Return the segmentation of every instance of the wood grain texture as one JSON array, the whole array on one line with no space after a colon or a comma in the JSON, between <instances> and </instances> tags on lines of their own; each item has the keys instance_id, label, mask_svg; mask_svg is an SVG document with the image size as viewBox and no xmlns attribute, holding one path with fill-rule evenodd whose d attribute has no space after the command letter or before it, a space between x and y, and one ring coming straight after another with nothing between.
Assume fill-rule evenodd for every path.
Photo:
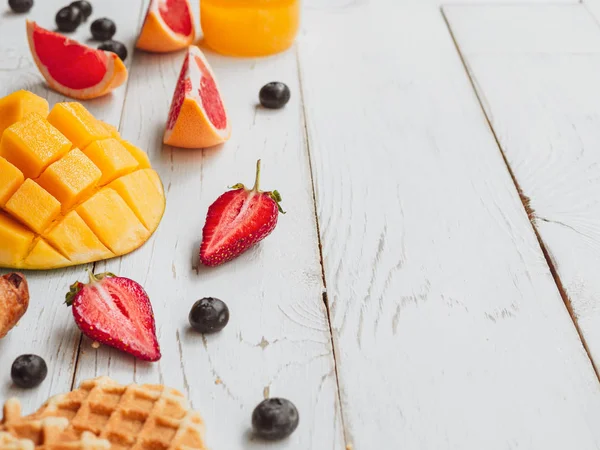
<instances>
[{"instance_id":1,"label":"wood grain texture","mask_svg":"<svg viewBox=\"0 0 600 450\"><path fill-rule=\"evenodd\" d=\"M386 449L596 449L600 444L600 393L597 379L553 279L519 197L467 77L442 16L435 5L411 5L389 0L376 2L358 2L349 9L307 11L299 49L312 164L317 188L317 203L347 439L355 450ZM505 89L506 99L514 97Z\"/></svg>"},{"instance_id":2,"label":"wood grain texture","mask_svg":"<svg viewBox=\"0 0 600 450\"><path fill-rule=\"evenodd\" d=\"M77 381L99 375L109 375L122 382L145 382L164 383L184 391L206 419L210 448L243 449L264 448L264 442L253 442L248 438L252 410L266 395L287 397L297 405L302 415L301 426L288 441L268 447L280 449L344 449L337 400L337 390L329 329L322 297L323 287L307 151L305 143L295 52L291 52L270 59L244 60L207 55L219 80L233 127L232 139L222 147L205 150L184 150L163 146L161 140L172 95L183 58L183 53L167 55L136 54L122 121L122 135L149 151L153 165L162 178L167 196L167 211L155 235L142 249L126 257L96 266L96 272L110 271L137 280L147 289L154 307L163 356L158 364L143 364L108 348L93 349L88 340L84 340L77 375ZM255 162L259 157L263 160L262 186L266 189L280 189L287 214L280 217L276 231L262 243L231 263L212 269L198 267L197 255L207 208L228 187L240 181L252 186ZM190 330L187 314L195 300L206 296L216 296L228 303L231 313L230 324L218 335L204 337ZM290 86L294 96L285 109L271 112L256 106L260 86L271 80L282 80Z\"/></svg>"},{"instance_id":3,"label":"wood grain texture","mask_svg":"<svg viewBox=\"0 0 600 450\"><path fill-rule=\"evenodd\" d=\"M69 310L62 304L70 284L85 273L86 265L69 269L40 272L26 272L31 298L29 310L20 323L8 336L0 341L0 403L11 396L18 396L27 412L34 410L52 394L71 389L80 335ZM27 89L47 99L51 105L61 101L73 101L48 89L32 58L28 47L25 25L25 19L35 20L41 26L54 30L54 15L66 3L61 0L35 1L35 7L26 15L16 15L9 11L4 2L0 11L0 97L21 89ZM78 31L72 34L72 38L95 46L99 44L88 40L91 35L88 28L92 20L99 17L111 17L116 23L118 31L116 37L126 44L131 55L140 20L141 10L141 1L102 0L94 3L94 13L88 22L79 27ZM49 367L49 377L39 388L27 391L15 388L10 381L10 368L15 358L23 353L37 353L45 359ZM98 99L82 103L99 118L115 125L119 124L126 89L125 85L109 95Z\"/></svg>"},{"instance_id":4,"label":"wood grain texture","mask_svg":"<svg viewBox=\"0 0 600 450\"><path fill-rule=\"evenodd\" d=\"M447 15L457 41L507 160L532 210L532 219L552 259L596 365L600 363L600 194L600 87L596 79L600 68L600 27L584 6L569 7L552 6L526 7L448 8ZM529 27L516 30L511 26L515 23L529 23ZM491 49L481 43L492 40L497 44Z\"/></svg>"}]
</instances>

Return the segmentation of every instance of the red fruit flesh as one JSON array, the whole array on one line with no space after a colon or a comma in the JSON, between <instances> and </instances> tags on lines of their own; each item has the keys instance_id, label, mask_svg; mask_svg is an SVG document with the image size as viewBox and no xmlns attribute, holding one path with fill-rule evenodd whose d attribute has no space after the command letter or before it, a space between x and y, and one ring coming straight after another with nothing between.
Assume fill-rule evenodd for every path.
<instances>
[{"instance_id":1,"label":"red fruit flesh","mask_svg":"<svg viewBox=\"0 0 600 450\"><path fill-rule=\"evenodd\" d=\"M252 190L248 190L242 185L236 185L233 190L221 195L209 208L203 232L203 237L200 252L200 259L203 264L209 266L215 266L231 260L239 255L271 233L277 224L278 214L281 210L279 204L281 197L277 191L269 192L263 192L259 190L260 176L260 159L256 168L256 180Z\"/></svg>"},{"instance_id":2,"label":"red fruit flesh","mask_svg":"<svg viewBox=\"0 0 600 450\"><path fill-rule=\"evenodd\" d=\"M72 305L74 318L78 326L85 335L94 340L106 345L111 346L131 354L142 360L153 361L159 360L161 356L159 345L156 336L156 330L152 306L146 293L142 287L134 281L123 277L106 277L82 287L75 297Z\"/></svg>"},{"instance_id":3,"label":"red fruit flesh","mask_svg":"<svg viewBox=\"0 0 600 450\"><path fill-rule=\"evenodd\" d=\"M176 33L186 36L189 36L192 32L191 14L186 0L163 0L160 4L159 11L162 18L169 28Z\"/></svg>"},{"instance_id":4,"label":"red fruit flesh","mask_svg":"<svg viewBox=\"0 0 600 450\"><path fill-rule=\"evenodd\" d=\"M199 95L202 100L203 107L206 112L209 119L216 128L221 130L226 128L227 124L227 119L224 107L215 82L213 78L201 58L195 55L195 60L202 73L202 77L200 83Z\"/></svg>"},{"instance_id":5,"label":"red fruit flesh","mask_svg":"<svg viewBox=\"0 0 600 450\"><path fill-rule=\"evenodd\" d=\"M107 68L107 57L104 51L96 50L78 43L59 34L43 29L36 25L33 35L36 55L52 77L62 85L72 89L85 89L99 84L105 75Z\"/></svg>"},{"instance_id":6,"label":"red fruit flesh","mask_svg":"<svg viewBox=\"0 0 600 450\"><path fill-rule=\"evenodd\" d=\"M167 129L171 130L174 127L182 107L185 97L192 89L191 82L188 76L189 61L189 57L186 56L178 79L175 92L173 98L172 104L170 108L167 124Z\"/></svg>"},{"instance_id":7,"label":"red fruit flesh","mask_svg":"<svg viewBox=\"0 0 600 450\"><path fill-rule=\"evenodd\" d=\"M270 234L277 224L278 212L277 203L270 197L269 193L259 193L243 189L239 189L222 194L209 208L203 234L200 259L203 264L209 266L215 266L231 260Z\"/></svg>"}]
</instances>

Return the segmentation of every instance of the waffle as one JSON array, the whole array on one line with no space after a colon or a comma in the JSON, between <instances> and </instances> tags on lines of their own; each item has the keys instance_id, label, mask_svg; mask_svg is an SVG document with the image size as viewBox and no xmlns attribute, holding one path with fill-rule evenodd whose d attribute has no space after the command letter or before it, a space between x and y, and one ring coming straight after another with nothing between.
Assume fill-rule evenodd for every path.
<instances>
[{"instance_id":1,"label":"waffle","mask_svg":"<svg viewBox=\"0 0 600 450\"><path fill-rule=\"evenodd\" d=\"M160 385L120 385L106 376L83 382L79 388L69 393L52 397L34 414L22 418L19 401L9 399L4 408L4 419L0 427L0 450L113 450L206 450L204 439L204 424L199 414L191 410L185 397L177 391ZM7 432L12 436L12 440L6 437ZM3 443L3 434L7 444Z\"/></svg>"}]
</instances>

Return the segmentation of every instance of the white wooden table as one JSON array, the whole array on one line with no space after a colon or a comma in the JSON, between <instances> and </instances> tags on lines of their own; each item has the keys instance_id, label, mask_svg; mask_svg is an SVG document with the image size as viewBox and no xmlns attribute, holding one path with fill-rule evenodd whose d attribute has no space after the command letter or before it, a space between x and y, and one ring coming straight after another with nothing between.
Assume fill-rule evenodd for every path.
<instances>
[{"instance_id":1,"label":"white wooden table","mask_svg":"<svg viewBox=\"0 0 600 450\"><path fill-rule=\"evenodd\" d=\"M106 374L122 382L164 383L183 390L206 419L209 444L214 450L263 449L403 450L600 449L600 431L600 273L600 2L518 0L440 5L432 0L305 0L302 32L294 50L267 59L234 59L208 54L222 88L233 126L233 138L222 148L189 152L161 145L161 137L183 54L153 55L132 51L144 9L143 0L95 0L95 15L116 19L119 39L129 44L130 82L111 96L85 104L97 117L118 126L123 136L147 150L166 187L167 211L157 232L142 250L95 266L96 273L108 270L143 283L153 302L163 357L157 364L142 363L109 348L94 349L78 330L62 298L73 280L84 280L87 267L27 274L32 292L30 311L8 338L0 341L0 401L17 395L30 412L50 395L69 390L83 379ZM280 189L287 212L270 238L235 261L215 269L198 268L197 253L207 207L231 183L251 182L256 158L264 159L263 187ZM25 87L54 103L64 98L48 90L28 54L23 17L0 12L0 96ZM267 444L250 439L250 416L255 405L267 395L289 397L300 409L301 425L287 442ZM186 317L195 299L214 295L229 303L232 320L221 334L205 337L189 331ZM28 392L10 384L9 368L16 356L32 351L45 357L51 372L42 386ZM292 102L282 111L256 109L257 90L271 80L285 81L292 89ZM67 0L38 0L29 16L50 27L55 13ZM84 25L75 36L84 41L90 33Z\"/></svg>"}]
</instances>

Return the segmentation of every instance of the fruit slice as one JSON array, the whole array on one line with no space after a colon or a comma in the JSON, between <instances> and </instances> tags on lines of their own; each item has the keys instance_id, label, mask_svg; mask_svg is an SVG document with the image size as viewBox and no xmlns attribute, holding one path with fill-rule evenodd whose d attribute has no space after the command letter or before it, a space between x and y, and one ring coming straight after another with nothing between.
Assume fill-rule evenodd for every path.
<instances>
[{"instance_id":1,"label":"fruit slice","mask_svg":"<svg viewBox=\"0 0 600 450\"><path fill-rule=\"evenodd\" d=\"M140 359L150 361L158 361L161 357L160 349L156 334L155 321L151 303L142 286L130 279L113 275L108 273L96 275L89 273L90 280L88 284L77 282L72 285L69 292L66 296L67 304L72 306L72 310L76 324L85 335L94 340L126 352Z\"/></svg>"},{"instance_id":2,"label":"fruit slice","mask_svg":"<svg viewBox=\"0 0 600 450\"><path fill-rule=\"evenodd\" d=\"M229 139L231 130L227 114L213 73L208 63L200 49L194 46L190 46L184 60L170 108L166 130L164 136L164 143L173 146L188 148L202 148L217 145Z\"/></svg>"},{"instance_id":3,"label":"fruit slice","mask_svg":"<svg viewBox=\"0 0 600 450\"><path fill-rule=\"evenodd\" d=\"M151 0L140 35L137 42L136 47L145 51L162 53L174 51L182 49L188 46L193 42L195 37L194 22L191 8L188 0Z\"/></svg>"},{"instance_id":4,"label":"fruit slice","mask_svg":"<svg viewBox=\"0 0 600 450\"><path fill-rule=\"evenodd\" d=\"M231 190L220 196L209 208L204 228L199 260L206 266L216 266L233 259L269 235L274 229L277 223L279 212L284 213L280 206L281 197L278 191L264 192L259 190L260 176L260 159L257 164L255 185L251 190L245 188L243 184L234 185Z\"/></svg>"},{"instance_id":5,"label":"fruit slice","mask_svg":"<svg viewBox=\"0 0 600 450\"><path fill-rule=\"evenodd\" d=\"M127 78L127 69L119 57L114 53L95 49L78 43L60 34L39 27L35 22L27 21L27 30L30 49L35 62L38 68L51 88L64 95L78 99L91 99L107 94L124 83Z\"/></svg>"},{"instance_id":6,"label":"fruit slice","mask_svg":"<svg viewBox=\"0 0 600 450\"><path fill-rule=\"evenodd\" d=\"M140 149L122 140L115 128L110 130L78 103L60 103L55 106L47 119L36 113L31 113L7 128L0 143L0 267L31 269L49 269L97 261L125 254L141 246L157 228L165 209L165 195L158 174L152 169L147 155ZM83 150L73 146L73 141L86 146Z\"/></svg>"}]
</instances>

